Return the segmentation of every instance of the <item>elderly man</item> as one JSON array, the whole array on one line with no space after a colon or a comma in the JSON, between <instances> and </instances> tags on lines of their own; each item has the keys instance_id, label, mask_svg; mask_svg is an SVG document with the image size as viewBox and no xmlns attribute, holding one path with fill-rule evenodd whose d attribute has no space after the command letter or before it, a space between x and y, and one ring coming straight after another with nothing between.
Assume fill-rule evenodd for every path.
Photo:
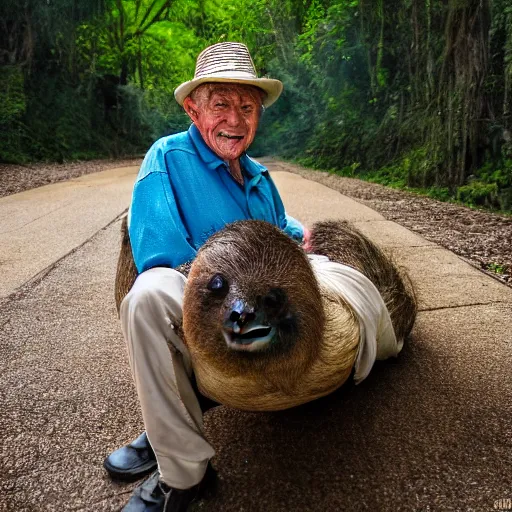
<instances>
[{"instance_id":1,"label":"elderly man","mask_svg":"<svg viewBox=\"0 0 512 512\"><path fill-rule=\"evenodd\" d=\"M147 433L110 455L105 462L106 469L115 477L138 477L158 465L157 471L135 491L125 508L125 512L146 511L184 512L194 498L215 452L203 435L202 412L195 390L189 352L174 328L181 322L185 277L172 268L194 259L198 249L210 236L228 223L245 219L261 219L276 225L298 242L302 242L304 230L298 222L286 215L280 196L266 168L244 154L254 138L262 110L274 102L283 90L280 81L257 77L248 49L240 43L219 43L204 50L198 57L194 79L177 87L175 97L193 122L188 131L161 139L154 144L145 157L135 184L129 215L129 232L134 260L139 274L132 289L121 304L120 317Z\"/></svg>"}]
</instances>

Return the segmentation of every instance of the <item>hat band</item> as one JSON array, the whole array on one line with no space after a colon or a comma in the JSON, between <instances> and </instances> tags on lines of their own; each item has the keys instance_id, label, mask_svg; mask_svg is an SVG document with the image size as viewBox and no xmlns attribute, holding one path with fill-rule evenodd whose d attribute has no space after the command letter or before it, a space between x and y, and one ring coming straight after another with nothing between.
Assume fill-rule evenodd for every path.
<instances>
[{"instance_id":1,"label":"hat band","mask_svg":"<svg viewBox=\"0 0 512 512\"><path fill-rule=\"evenodd\" d=\"M257 76L252 73L245 72L238 69L229 69L224 68L213 71L208 69L208 72L204 72L195 75L194 79L209 78L215 79L216 77L223 78L238 78L244 80L258 80Z\"/></svg>"}]
</instances>

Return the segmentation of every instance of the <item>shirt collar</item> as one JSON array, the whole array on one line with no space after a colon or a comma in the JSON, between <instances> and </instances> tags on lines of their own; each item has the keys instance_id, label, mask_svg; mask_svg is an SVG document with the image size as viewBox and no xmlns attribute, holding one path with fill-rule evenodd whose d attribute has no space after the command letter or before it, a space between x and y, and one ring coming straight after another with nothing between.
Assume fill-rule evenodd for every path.
<instances>
[{"instance_id":1,"label":"shirt collar","mask_svg":"<svg viewBox=\"0 0 512 512\"><path fill-rule=\"evenodd\" d=\"M241 165L248 175L252 178L263 173L268 173L267 168L262 165L251 158L245 153L240 157Z\"/></svg>"},{"instance_id":2,"label":"shirt collar","mask_svg":"<svg viewBox=\"0 0 512 512\"><path fill-rule=\"evenodd\" d=\"M226 165L226 162L219 157L205 142L195 124L191 124L189 128L188 133L196 149L198 154L208 168L214 170L222 165ZM241 165L251 178L257 175L268 171L264 166L253 160L244 153L240 158Z\"/></svg>"}]
</instances>

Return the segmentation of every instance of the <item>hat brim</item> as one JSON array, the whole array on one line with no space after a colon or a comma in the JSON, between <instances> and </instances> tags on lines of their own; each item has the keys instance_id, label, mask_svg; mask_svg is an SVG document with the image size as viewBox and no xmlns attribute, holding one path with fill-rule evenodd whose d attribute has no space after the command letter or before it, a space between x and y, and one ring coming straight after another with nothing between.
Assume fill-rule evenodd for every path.
<instances>
[{"instance_id":1,"label":"hat brim","mask_svg":"<svg viewBox=\"0 0 512 512\"><path fill-rule=\"evenodd\" d=\"M188 81L182 84L175 89L174 94L176 101L182 106L185 99L195 88L204 83L235 83L245 85L253 85L263 90L267 95L263 102L264 107L268 107L278 99L281 94L283 89L283 85L281 81L275 79L261 78L248 79L225 74L226 76L221 75L204 77L199 78Z\"/></svg>"}]
</instances>

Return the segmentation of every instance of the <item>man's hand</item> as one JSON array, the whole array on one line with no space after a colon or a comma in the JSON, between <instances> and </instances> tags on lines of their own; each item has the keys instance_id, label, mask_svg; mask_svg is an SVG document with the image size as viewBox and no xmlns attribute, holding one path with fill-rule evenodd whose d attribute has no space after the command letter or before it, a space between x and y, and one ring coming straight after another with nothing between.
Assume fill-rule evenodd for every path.
<instances>
[{"instance_id":1,"label":"man's hand","mask_svg":"<svg viewBox=\"0 0 512 512\"><path fill-rule=\"evenodd\" d=\"M308 228L304 227L303 239L302 246L306 253L312 252L311 239L311 232Z\"/></svg>"}]
</instances>

